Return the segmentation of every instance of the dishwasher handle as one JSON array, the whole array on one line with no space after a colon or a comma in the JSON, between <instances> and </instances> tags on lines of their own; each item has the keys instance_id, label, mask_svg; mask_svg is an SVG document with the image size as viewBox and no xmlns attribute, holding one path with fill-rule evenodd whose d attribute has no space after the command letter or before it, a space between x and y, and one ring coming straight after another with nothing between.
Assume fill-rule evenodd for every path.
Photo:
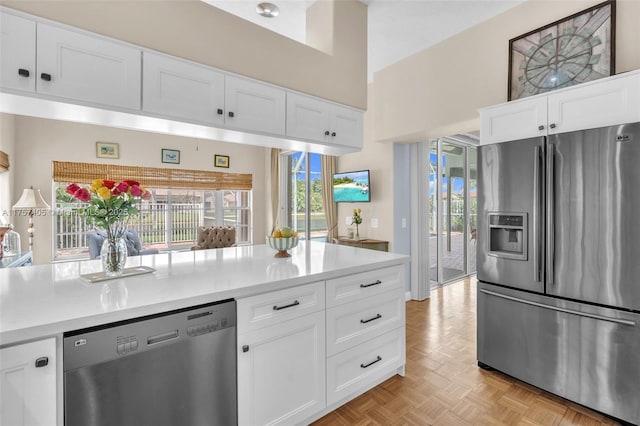
<instances>
[{"instance_id":1,"label":"dishwasher handle","mask_svg":"<svg viewBox=\"0 0 640 426\"><path fill-rule=\"evenodd\" d=\"M174 330L169 332L168 332L151 336L147 338L147 345L151 346L152 345L179 338L179 330Z\"/></svg>"}]
</instances>

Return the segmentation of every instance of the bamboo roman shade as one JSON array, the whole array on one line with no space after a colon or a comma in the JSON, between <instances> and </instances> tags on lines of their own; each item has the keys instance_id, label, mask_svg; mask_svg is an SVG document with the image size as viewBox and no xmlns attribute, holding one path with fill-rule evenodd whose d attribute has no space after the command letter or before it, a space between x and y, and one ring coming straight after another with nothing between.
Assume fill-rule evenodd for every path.
<instances>
[{"instance_id":1,"label":"bamboo roman shade","mask_svg":"<svg viewBox=\"0 0 640 426\"><path fill-rule=\"evenodd\" d=\"M96 179L107 179L117 181L131 179L139 181L142 186L153 188L193 189L217 190L221 189L234 190L252 190L252 174L242 174L197 170L141 167L109 164L65 162L53 161L53 181L58 182L90 183Z\"/></svg>"}]
</instances>

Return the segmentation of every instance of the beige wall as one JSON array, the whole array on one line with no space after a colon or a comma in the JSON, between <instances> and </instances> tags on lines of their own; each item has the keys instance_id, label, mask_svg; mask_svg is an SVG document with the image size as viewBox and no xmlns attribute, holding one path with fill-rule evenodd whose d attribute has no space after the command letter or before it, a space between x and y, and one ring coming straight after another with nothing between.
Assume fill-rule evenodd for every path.
<instances>
[{"instance_id":1,"label":"beige wall","mask_svg":"<svg viewBox=\"0 0 640 426\"><path fill-rule=\"evenodd\" d=\"M258 242L266 235L265 208L266 203L265 168L265 157L269 150L264 148L166 135L27 117L1 114L3 122L14 120L16 144L14 166L16 171L13 192L15 201L23 188L31 186L40 189L45 200L51 205L52 195L51 164L53 160L120 164L155 167L169 167L253 174L253 239ZM48 217L35 218L34 259L37 264L51 262L52 219ZM96 141L120 143L120 160L96 159L95 146ZM179 165L168 165L161 162L161 148L179 149L181 158ZM230 159L230 169L217 169L213 166L214 154L228 155ZM23 247L27 244L27 221L17 217L16 226L22 237Z\"/></svg>"},{"instance_id":2,"label":"beige wall","mask_svg":"<svg viewBox=\"0 0 640 426\"><path fill-rule=\"evenodd\" d=\"M365 142L362 152L341 156L338 161L338 171L371 169L372 203L340 204L338 211L339 234L345 235L348 229L345 220L353 207L362 208L364 221L361 233L365 237L393 241L393 151L391 142L415 142L479 129L478 108L507 101L508 40L529 31L599 3L599 0L579 0L563 1L531 0L492 19L376 73L369 87L368 109L365 115ZM640 0L617 0L616 71L622 72L640 68L640 32L637 25L640 20ZM369 223L372 217L379 218L380 228L372 229Z\"/></svg>"},{"instance_id":3,"label":"beige wall","mask_svg":"<svg viewBox=\"0 0 640 426\"><path fill-rule=\"evenodd\" d=\"M375 125L372 140L410 142L430 139L479 129L478 109L487 106L507 101L508 55L508 41L512 38L597 4L601 0L530 0L474 27L376 73L371 94L376 110L367 112L373 114ZM617 0L616 29L616 73L640 68L640 0Z\"/></svg>"},{"instance_id":4,"label":"beige wall","mask_svg":"<svg viewBox=\"0 0 640 426\"><path fill-rule=\"evenodd\" d=\"M66 0L46 1L1 0L2 5L73 26L247 76L363 109L366 105L367 57L367 28L366 7L358 0L339 0L333 4L333 46L322 46L333 53L328 54L282 36L199 1L193 0L119 0L89 1ZM326 15L313 22L326 21ZM321 13L326 13L326 8L321 8Z\"/></svg>"},{"instance_id":5,"label":"beige wall","mask_svg":"<svg viewBox=\"0 0 640 426\"><path fill-rule=\"evenodd\" d=\"M349 228L355 228L346 224L346 216L352 217L353 208L360 208L362 212L363 223L359 226L361 238L369 238L389 241L391 252L393 237L393 208L392 204L393 198L393 145L389 143L378 143L372 141L372 135L373 123L371 117L374 106L371 101L368 106L368 111L364 119L364 138L366 142L363 150L358 153L343 155L338 158L337 171L342 172L369 169L371 181L370 188L372 201L368 203L338 203L338 234L343 236L348 235ZM378 219L378 228L371 228L371 222L374 218Z\"/></svg>"},{"instance_id":6,"label":"beige wall","mask_svg":"<svg viewBox=\"0 0 640 426\"><path fill-rule=\"evenodd\" d=\"M13 182L16 168L15 161L15 137L13 116L0 114L0 150L8 154L10 165L9 171L5 172L0 172L0 223L12 223L13 219L10 217L11 213L11 206L18 200L12 195ZM18 196L21 194L15 194Z\"/></svg>"}]
</instances>

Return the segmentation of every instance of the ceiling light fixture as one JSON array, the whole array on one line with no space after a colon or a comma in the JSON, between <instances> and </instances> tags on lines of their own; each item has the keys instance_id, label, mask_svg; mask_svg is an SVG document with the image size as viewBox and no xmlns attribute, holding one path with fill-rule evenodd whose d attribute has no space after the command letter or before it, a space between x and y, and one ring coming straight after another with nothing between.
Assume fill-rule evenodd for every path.
<instances>
[{"instance_id":1,"label":"ceiling light fixture","mask_svg":"<svg viewBox=\"0 0 640 426\"><path fill-rule=\"evenodd\" d=\"M256 6L256 12L261 16L269 18L273 18L278 16L280 11L278 7L274 4L266 2L262 2Z\"/></svg>"}]
</instances>

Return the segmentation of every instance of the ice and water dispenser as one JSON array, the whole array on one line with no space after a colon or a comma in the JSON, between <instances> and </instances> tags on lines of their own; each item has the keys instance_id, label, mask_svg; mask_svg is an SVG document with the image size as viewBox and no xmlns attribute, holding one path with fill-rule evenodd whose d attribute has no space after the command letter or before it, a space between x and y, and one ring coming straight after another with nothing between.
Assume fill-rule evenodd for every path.
<instances>
[{"instance_id":1,"label":"ice and water dispenser","mask_svg":"<svg viewBox=\"0 0 640 426\"><path fill-rule=\"evenodd\" d=\"M489 238L489 255L510 259L521 260L527 260L527 213L489 213L489 230L488 234Z\"/></svg>"}]
</instances>

